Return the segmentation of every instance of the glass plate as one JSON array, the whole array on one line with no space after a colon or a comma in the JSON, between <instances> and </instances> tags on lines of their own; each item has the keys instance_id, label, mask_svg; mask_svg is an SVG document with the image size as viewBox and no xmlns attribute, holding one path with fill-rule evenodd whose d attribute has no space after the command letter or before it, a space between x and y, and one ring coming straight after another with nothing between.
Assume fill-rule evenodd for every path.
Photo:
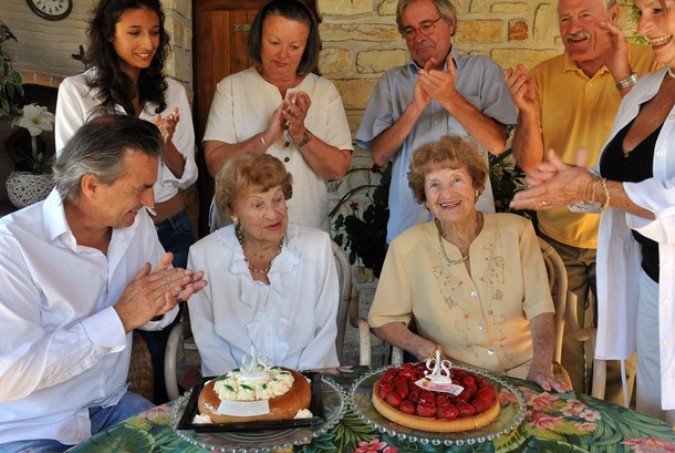
<instances>
[{"instance_id":1,"label":"glass plate","mask_svg":"<svg viewBox=\"0 0 675 453\"><path fill-rule=\"evenodd\" d=\"M372 389L375 382L389 367L384 367L367 373L354 383L350 391L351 403L354 411L364 422L381 432L402 440L424 444L452 446L450 445L473 445L491 441L514 430L524 420L525 406L522 394L512 385L493 375L483 371L454 365L453 368L466 370L482 376L494 384L498 394L503 391L510 392L514 397L506 399L510 401L506 406L502 406L500 413L497 419L483 428L467 432L449 433L431 433L408 428L387 419L376 411L372 403Z\"/></svg>"},{"instance_id":2,"label":"glass plate","mask_svg":"<svg viewBox=\"0 0 675 453\"><path fill-rule=\"evenodd\" d=\"M339 385L324 376L322 380L321 393L324 406L324 414L325 420L307 427L288 429L279 429L251 433L241 432L197 432L193 430L179 429L178 424L186 408L191 392L187 392L176 400L171 407L171 427L178 436L187 442L198 447L220 452L245 453L263 453L270 452L275 448L289 448L295 445L310 443L313 439L328 431L341 419L346 408L346 397Z\"/></svg>"},{"instance_id":3,"label":"glass plate","mask_svg":"<svg viewBox=\"0 0 675 453\"><path fill-rule=\"evenodd\" d=\"M179 419L177 429L189 429L200 432L230 432L239 431L258 432L267 430L288 429L310 426L324 421L324 406L322 400L322 374L315 372L307 371L301 373L311 382L311 403L309 409L314 416L309 418L273 421L258 421L242 423L217 423L195 424L192 422L195 416L199 413L198 404L199 395L205 384L214 377L203 378L195 384L182 415Z\"/></svg>"}]
</instances>

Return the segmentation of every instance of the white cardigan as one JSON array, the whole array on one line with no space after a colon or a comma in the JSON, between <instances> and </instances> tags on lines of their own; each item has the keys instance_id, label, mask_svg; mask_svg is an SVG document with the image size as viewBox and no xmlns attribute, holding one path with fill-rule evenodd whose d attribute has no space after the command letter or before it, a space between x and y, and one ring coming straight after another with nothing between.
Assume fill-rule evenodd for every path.
<instances>
[{"instance_id":1,"label":"white cardigan","mask_svg":"<svg viewBox=\"0 0 675 453\"><path fill-rule=\"evenodd\" d=\"M653 177L637 183L625 182L623 186L628 197L636 204L655 213L656 218L652 221L617 209L607 209L601 216L599 231L597 255L598 329L595 356L599 359L627 359L636 349L636 323L638 296L638 279L641 268L641 250L631 233L631 228L659 243L660 270L659 275L659 340L660 352L662 408L666 410L675 410L675 310L673 306L675 299L674 271L675 255L675 107L673 107L665 121L656 142L653 165ZM624 127L637 116L641 104L654 97L660 86L666 73L665 67L642 78L622 101L608 142Z\"/></svg>"}]
</instances>

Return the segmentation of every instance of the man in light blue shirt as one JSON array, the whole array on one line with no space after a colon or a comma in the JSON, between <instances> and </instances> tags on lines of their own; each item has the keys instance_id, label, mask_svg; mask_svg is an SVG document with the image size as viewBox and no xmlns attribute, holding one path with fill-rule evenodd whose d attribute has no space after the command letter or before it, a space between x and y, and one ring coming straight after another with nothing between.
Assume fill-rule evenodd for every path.
<instances>
[{"instance_id":1,"label":"man in light blue shirt","mask_svg":"<svg viewBox=\"0 0 675 453\"><path fill-rule=\"evenodd\" d=\"M416 203L407 182L407 173L412 152L421 145L448 134L453 134L473 139L487 158L486 151L496 155L505 150L507 135L506 125L515 125L517 118L501 68L487 57L458 54L451 44L456 25L456 10L449 0L399 0L396 17L398 29L405 40L412 59L409 64L389 70L379 81L372 95L356 136L358 146L371 150L374 162L381 167L393 159L393 163L389 202L390 215L387 230L387 243L410 226L432 219L429 212ZM494 204L489 180L476 204L484 212L494 212Z\"/></svg>"}]
</instances>

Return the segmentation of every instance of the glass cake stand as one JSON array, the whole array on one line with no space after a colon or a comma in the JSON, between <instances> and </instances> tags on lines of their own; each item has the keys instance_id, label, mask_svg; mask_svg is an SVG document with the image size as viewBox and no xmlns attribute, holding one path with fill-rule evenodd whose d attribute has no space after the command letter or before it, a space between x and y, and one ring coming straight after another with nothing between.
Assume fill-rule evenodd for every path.
<instances>
[{"instance_id":1,"label":"glass cake stand","mask_svg":"<svg viewBox=\"0 0 675 453\"><path fill-rule=\"evenodd\" d=\"M200 448L210 449L213 451L233 453L264 453L271 452L276 448L289 448L295 445L311 443L312 439L319 436L328 431L336 425L342 417L346 409L346 395L339 385L325 377L321 378L321 395L324 407L324 420L305 427L249 432L197 432L191 429L178 429L180 419L185 411L192 392L187 392L176 400L171 407L171 427L178 436L187 442Z\"/></svg>"},{"instance_id":2,"label":"glass cake stand","mask_svg":"<svg viewBox=\"0 0 675 453\"><path fill-rule=\"evenodd\" d=\"M350 396L353 410L364 422L379 431L393 437L406 441L437 446L468 445L474 445L492 441L498 437L509 433L518 427L523 420L525 411L525 406L522 394L513 386L499 378L484 371L457 366L452 368L465 370L484 377L495 385L499 397L500 392L510 392L508 405L502 407L499 415L496 420L484 427L476 430L453 433L432 433L408 428L389 420L376 411L372 403L372 393L374 384L377 380L389 367L384 367L367 373L352 385Z\"/></svg>"}]
</instances>

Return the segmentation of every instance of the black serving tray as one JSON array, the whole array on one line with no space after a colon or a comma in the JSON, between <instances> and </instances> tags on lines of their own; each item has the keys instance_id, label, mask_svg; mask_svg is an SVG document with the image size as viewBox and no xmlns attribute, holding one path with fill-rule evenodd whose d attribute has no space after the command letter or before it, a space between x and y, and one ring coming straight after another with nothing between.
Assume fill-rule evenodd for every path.
<instances>
[{"instance_id":1,"label":"black serving tray","mask_svg":"<svg viewBox=\"0 0 675 453\"><path fill-rule=\"evenodd\" d=\"M187 430L193 430L197 432L243 432L267 430L294 429L293 428L309 426L324 421L324 410L322 401L321 382L321 373L307 371L301 373L310 380L311 394L311 400L309 409L314 416L310 418L275 421L260 421L236 423L218 423L196 424L192 422L194 418L198 413L198 397L205 383L214 378L212 377L204 378L197 382L192 391L184 412L177 426L178 429Z\"/></svg>"}]
</instances>

